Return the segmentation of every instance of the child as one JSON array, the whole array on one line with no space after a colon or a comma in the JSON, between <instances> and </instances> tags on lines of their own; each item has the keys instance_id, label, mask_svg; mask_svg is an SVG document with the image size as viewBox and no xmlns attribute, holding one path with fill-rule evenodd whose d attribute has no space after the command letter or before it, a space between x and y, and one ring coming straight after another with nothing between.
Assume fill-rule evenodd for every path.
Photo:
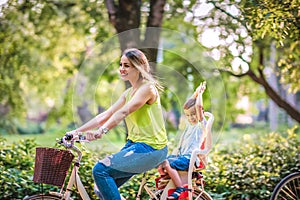
<instances>
[{"instance_id":1,"label":"child","mask_svg":"<svg viewBox=\"0 0 300 200\"><path fill-rule=\"evenodd\" d=\"M187 188L184 188L181 180L177 170L184 171L188 169L192 151L195 149L200 149L200 145L204 142L205 149L210 149L212 142L210 131L206 131L206 121L204 116L202 96L203 93L206 88L206 84L204 81L196 90L193 96L185 102L184 107L184 113L189 123L185 129L181 137L180 143L177 149L174 150L167 158L158 168L159 172L162 176L168 174L174 183L176 187L176 191L169 196L168 195L168 199L178 199L181 193L188 190ZM206 155L201 156L205 161ZM197 164L200 164L199 160ZM209 134L206 133L209 132Z\"/></svg>"}]
</instances>

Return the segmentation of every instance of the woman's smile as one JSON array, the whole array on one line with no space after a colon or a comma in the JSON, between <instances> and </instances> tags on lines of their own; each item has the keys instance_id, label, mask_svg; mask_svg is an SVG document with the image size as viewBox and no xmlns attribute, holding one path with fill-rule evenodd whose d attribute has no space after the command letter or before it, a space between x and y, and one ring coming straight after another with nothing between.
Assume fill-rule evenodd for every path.
<instances>
[{"instance_id":1,"label":"woman's smile","mask_svg":"<svg viewBox=\"0 0 300 200\"><path fill-rule=\"evenodd\" d=\"M120 62L119 72L121 76L122 79L124 80L135 79L137 75L138 77L139 72L131 63L126 56L122 56Z\"/></svg>"},{"instance_id":2,"label":"woman's smile","mask_svg":"<svg viewBox=\"0 0 300 200\"><path fill-rule=\"evenodd\" d=\"M123 76L127 76L128 74L126 70L122 69L118 70L120 71L120 75Z\"/></svg>"}]
</instances>

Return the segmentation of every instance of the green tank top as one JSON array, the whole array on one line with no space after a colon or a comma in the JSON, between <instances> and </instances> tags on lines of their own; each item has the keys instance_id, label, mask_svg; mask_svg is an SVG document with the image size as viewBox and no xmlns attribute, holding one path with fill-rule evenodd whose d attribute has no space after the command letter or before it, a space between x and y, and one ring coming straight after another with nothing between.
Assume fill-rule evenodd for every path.
<instances>
[{"instance_id":1,"label":"green tank top","mask_svg":"<svg viewBox=\"0 0 300 200\"><path fill-rule=\"evenodd\" d=\"M134 142L140 142L145 143L156 149L161 149L167 145L167 137L162 111L159 96L154 103L150 105L146 104L126 117L125 119L128 130L128 139ZM133 88L130 88L126 96L126 103L132 98L129 91Z\"/></svg>"}]
</instances>

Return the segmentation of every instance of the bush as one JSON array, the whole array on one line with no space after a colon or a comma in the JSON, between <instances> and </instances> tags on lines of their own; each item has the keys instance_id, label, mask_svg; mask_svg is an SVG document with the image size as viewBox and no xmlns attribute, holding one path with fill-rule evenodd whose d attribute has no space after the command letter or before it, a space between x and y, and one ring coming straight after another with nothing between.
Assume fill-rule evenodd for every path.
<instances>
[{"instance_id":1,"label":"bush","mask_svg":"<svg viewBox=\"0 0 300 200\"><path fill-rule=\"evenodd\" d=\"M2 192L0 195L0 199L6 199L21 198L23 194L29 192L37 190L29 180L32 179L34 159L32 155L34 155L33 149L36 145L33 140L20 141L18 144L14 144L9 146L5 144L5 140L0 136L0 148L1 152L0 157L0 168L1 172L0 183L2 186Z\"/></svg>"},{"instance_id":2,"label":"bush","mask_svg":"<svg viewBox=\"0 0 300 200\"><path fill-rule=\"evenodd\" d=\"M40 184L32 182L34 170L35 154L35 149L37 145L34 140L26 139L28 140L20 140L17 144L7 145L4 138L0 137L0 148L1 152L0 157L0 168L1 172L0 179L0 185L2 185L2 189L0 195L0 200L22 199L26 196L30 196L41 192L50 190L55 191L59 191L59 188L54 186L43 184L43 189ZM79 173L82 174L81 179L82 183L86 186L86 189L92 199L96 199L93 188L92 168L96 162L97 157L104 157L105 152L101 155L92 153L88 150L85 149L83 158L81 162L82 167L79 169ZM74 193L74 199L78 199L78 194Z\"/></svg>"},{"instance_id":3,"label":"bush","mask_svg":"<svg viewBox=\"0 0 300 200\"><path fill-rule=\"evenodd\" d=\"M207 185L206 189L213 195L215 199L270 199L271 194L276 185L283 177L292 172L299 171L300 169L300 143L295 132L295 127L282 136L277 133L271 133L266 136L254 138L244 137L243 141L239 142L239 148L232 150L223 149L215 152L211 155L211 160L209 166L205 172Z\"/></svg>"},{"instance_id":4,"label":"bush","mask_svg":"<svg viewBox=\"0 0 300 200\"><path fill-rule=\"evenodd\" d=\"M248 137L244 137L244 140L238 143L240 147L232 150L231 148L217 150L211 153L210 157L209 166L204 172L206 184L206 190L210 193L214 200L221 199L269 199L275 186L283 177L292 172L300 170L300 143L294 129L288 130L286 134L271 133L266 136L253 138ZM0 199L22 199L24 196L36 194L40 189L40 184L32 183L35 153L36 144L34 140L21 140L16 144L6 145L4 139L0 136L0 168L1 172L0 177L0 184L2 188L0 195ZM85 150L80 169L81 179L86 188L88 193L92 199L96 199L93 189L92 169L97 160L104 157L107 153L102 150L93 151ZM127 200L134 199L139 187L142 175L141 174L134 177L120 188L120 191ZM156 169L152 169L148 174L148 179L150 184L154 184L154 178L158 176ZM44 184L43 186L45 191L50 190L58 191L57 187ZM74 194L74 199L79 199L78 194ZM101 155L94 152L102 152Z\"/></svg>"}]
</instances>

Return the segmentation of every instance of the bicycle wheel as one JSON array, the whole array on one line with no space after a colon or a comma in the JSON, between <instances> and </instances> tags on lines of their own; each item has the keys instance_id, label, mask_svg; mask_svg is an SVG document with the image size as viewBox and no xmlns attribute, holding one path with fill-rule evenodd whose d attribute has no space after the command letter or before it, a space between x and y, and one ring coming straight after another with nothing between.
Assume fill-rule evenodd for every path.
<instances>
[{"instance_id":1,"label":"bicycle wheel","mask_svg":"<svg viewBox=\"0 0 300 200\"><path fill-rule=\"evenodd\" d=\"M55 196L57 195L45 194L36 194L38 195L28 196L30 197L26 197L22 200L61 200L61 197Z\"/></svg>"},{"instance_id":2,"label":"bicycle wheel","mask_svg":"<svg viewBox=\"0 0 300 200\"><path fill-rule=\"evenodd\" d=\"M194 200L213 200L207 192L203 191L199 188L194 188L193 197Z\"/></svg>"},{"instance_id":3,"label":"bicycle wheel","mask_svg":"<svg viewBox=\"0 0 300 200\"><path fill-rule=\"evenodd\" d=\"M273 192L270 200L299 200L300 198L300 172L295 172L283 178L276 186Z\"/></svg>"}]
</instances>

